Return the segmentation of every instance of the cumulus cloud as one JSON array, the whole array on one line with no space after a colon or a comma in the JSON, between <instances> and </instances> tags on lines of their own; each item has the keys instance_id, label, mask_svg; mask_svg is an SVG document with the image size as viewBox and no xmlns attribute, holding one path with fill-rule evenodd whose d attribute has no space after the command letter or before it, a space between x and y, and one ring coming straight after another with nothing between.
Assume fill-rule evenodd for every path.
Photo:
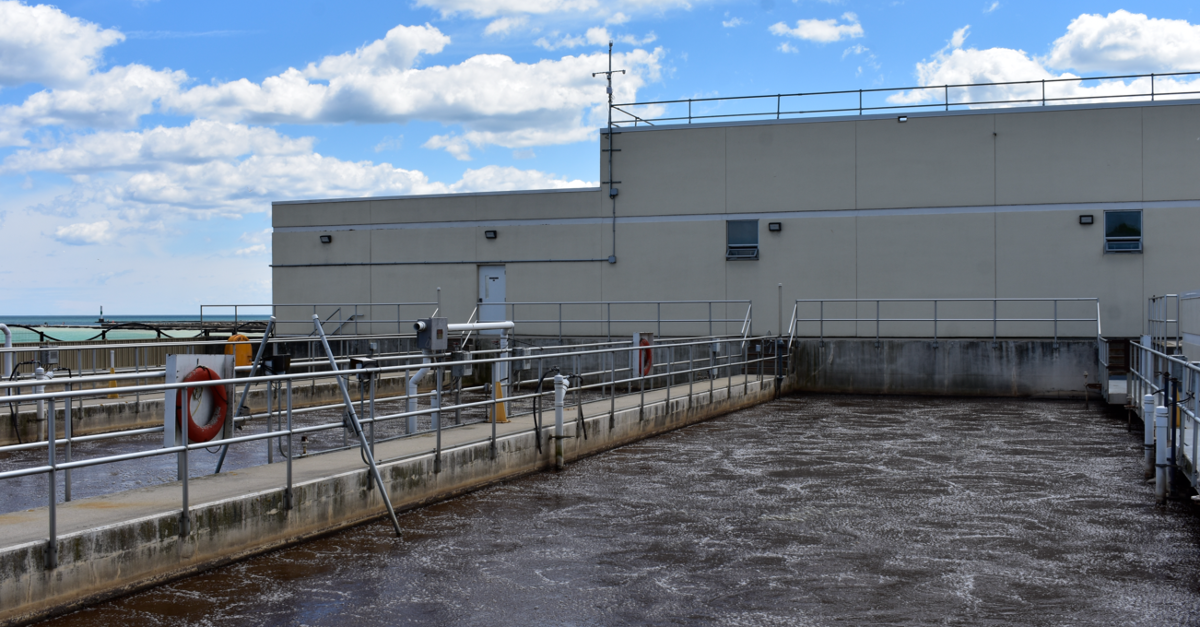
<instances>
[{"instance_id":1,"label":"cumulus cloud","mask_svg":"<svg viewBox=\"0 0 1200 627\"><path fill-rule=\"evenodd\" d=\"M62 243L75 246L105 244L112 240L113 235L110 222L106 221L101 221L93 223L79 223L58 227L53 238Z\"/></svg>"},{"instance_id":2,"label":"cumulus cloud","mask_svg":"<svg viewBox=\"0 0 1200 627\"><path fill-rule=\"evenodd\" d=\"M588 29L583 36L560 35L556 32L551 34L550 38L544 37L537 39L533 44L548 50L553 50L561 48L573 48L585 45L606 46L609 40L634 46L649 44L657 40L656 34L652 32L641 38L628 34L615 37L606 29L602 27L594 27Z\"/></svg>"},{"instance_id":3,"label":"cumulus cloud","mask_svg":"<svg viewBox=\"0 0 1200 627\"><path fill-rule=\"evenodd\" d=\"M432 181L422 172L369 161L346 161L312 152L312 138L293 139L268 129L198 119L187 127L150 129L142 132L105 132L74 136L57 146L25 149L7 157L0 167L0 173L18 173L33 170L71 175L76 184L69 192L33 209L47 215L70 216L98 208L114 211L121 219L141 226L157 225L170 216L186 215L195 218L234 217L267 211L271 201L286 198L345 197L590 186L597 183L566 179L540 171L490 166L466 171L460 181L449 183ZM112 237L111 225L94 223L83 226L73 225L55 236L63 241L101 243ZM467 136L458 141L488 143L500 140Z\"/></svg>"},{"instance_id":4,"label":"cumulus cloud","mask_svg":"<svg viewBox=\"0 0 1200 627\"><path fill-rule=\"evenodd\" d=\"M1153 20L1119 11L1104 18L1086 15L1072 21L1067 34L1055 41L1051 54L1042 59L1020 50L1004 48L975 49L963 47L970 27L956 30L947 46L916 66L917 77L920 85L970 84L1031 81L1038 83L951 89L950 102L1008 101L1011 107L1021 105L1020 100L1040 102L1042 94L1041 80L1074 79L1079 75L1053 70L1082 67L1104 73L1119 73L1133 70L1176 69L1171 63L1185 63L1186 59L1177 56L1172 46L1200 44L1173 39L1164 32L1182 33L1179 21ZM1045 84L1046 99L1060 103L1083 102L1103 96L1106 102L1116 102L1150 92L1150 79L1094 81L1082 78ZM912 104L943 101L942 90L934 89L903 92L889 97L888 101L895 104ZM1154 82L1161 99L1173 98L1167 93L1194 90L1200 87L1200 81L1161 77ZM1128 45L1113 40L1114 24L1118 24ZM1156 38L1162 42L1162 46L1155 45ZM1197 29L1181 21L1186 28Z\"/></svg>"},{"instance_id":5,"label":"cumulus cloud","mask_svg":"<svg viewBox=\"0 0 1200 627\"><path fill-rule=\"evenodd\" d=\"M1200 25L1193 25L1185 20L1157 19L1123 10L1119 10L1105 16L1089 14L1081 15L1070 23L1065 34L1054 42L1051 51L1044 61L1051 67L1089 72L1140 73L1171 71L1191 71L1200 69Z\"/></svg>"},{"instance_id":6,"label":"cumulus cloud","mask_svg":"<svg viewBox=\"0 0 1200 627\"><path fill-rule=\"evenodd\" d=\"M57 8L49 5L28 6L17 0L0 0L0 87L34 83L50 86L70 85L86 79L100 64L103 49L124 40L124 35L114 29L103 29L96 24L67 15Z\"/></svg>"},{"instance_id":7,"label":"cumulus cloud","mask_svg":"<svg viewBox=\"0 0 1200 627\"><path fill-rule=\"evenodd\" d=\"M724 28L734 28L742 25L746 23L745 21L737 17L735 17L730 19L721 21Z\"/></svg>"},{"instance_id":8,"label":"cumulus cloud","mask_svg":"<svg viewBox=\"0 0 1200 627\"><path fill-rule=\"evenodd\" d=\"M798 20L794 29L783 22L774 23L768 30L773 34L779 36L785 36L820 43L830 43L849 38L859 38L865 34L856 14L848 12L841 16L842 23L837 19L820 20L814 19L806 19Z\"/></svg>"},{"instance_id":9,"label":"cumulus cloud","mask_svg":"<svg viewBox=\"0 0 1200 627\"><path fill-rule=\"evenodd\" d=\"M614 18L628 20L627 13L636 12L659 12L670 9L691 9L691 0L616 0L605 2L598 0L417 0L416 5L438 10L444 18L461 13L476 18L490 18L507 15L531 15L597 13L610 15Z\"/></svg>"},{"instance_id":10,"label":"cumulus cloud","mask_svg":"<svg viewBox=\"0 0 1200 627\"><path fill-rule=\"evenodd\" d=\"M23 145L27 143L24 134L33 127L61 125L76 127L111 128L134 128L141 117L155 111L156 102L165 97L177 93L180 86L189 79L184 71L155 70L146 66L133 64L90 75L76 87L41 91L29 96L21 105L0 105L0 145Z\"/></svg>"},{"instance_id":11,"label":"cumulus cloud","mask_svg":"<svg viewBox=\"0 0 1200 627\"><path fill-rule=\"evenodd\" d=\"M519 16L517 17L506 17L495 19L486 26L483 34L491 36L499 35L501 36L506 35L513 31L523 27L529 22L527 16Z\"/></svg>"}]
</instances>

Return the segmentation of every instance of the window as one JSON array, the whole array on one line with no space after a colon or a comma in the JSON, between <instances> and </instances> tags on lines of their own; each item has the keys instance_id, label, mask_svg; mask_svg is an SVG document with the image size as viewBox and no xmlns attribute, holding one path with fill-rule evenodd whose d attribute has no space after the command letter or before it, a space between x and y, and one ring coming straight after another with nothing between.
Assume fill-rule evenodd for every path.
<instances>
[{"instance_id":1,"label":"window","mask_svg":"<svg viewBox=\"0 0 1200 627\"><path fill-rule=\"evenodd\" d=\"M1142 252L1142 211L1108 211L1104 213L1105 241L1105 252Z\"/></svg>"},{"instance_id":2,"label":"window","mask_svg":"<svg viewBox=\"0 0 1200 627\"><path fill-rule=\"evenodd\" d=\"M728 220L727 225L727 259L758 259L758 220Z\"/></svg>"}]
</instances>

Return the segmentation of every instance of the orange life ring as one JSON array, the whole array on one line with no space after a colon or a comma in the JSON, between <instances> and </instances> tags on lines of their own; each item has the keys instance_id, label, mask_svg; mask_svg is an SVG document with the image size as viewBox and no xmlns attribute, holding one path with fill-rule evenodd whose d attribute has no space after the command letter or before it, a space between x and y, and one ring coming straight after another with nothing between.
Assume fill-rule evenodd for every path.
<instances>
[{"instance_id":1,"label":"orange life ring","mask_svg":"<svg viewBox=\"0 0 1200 627\"><path fill-rule=\"evenodd\" d=\"M651 371L653 364L652 353L651 344L647 339L643 338L640 342L640 346L648 348L641 349L641 375L644 376Z\"/></svg>"},{"instance_id":2,"label":"orange life ring","mask_svg":"<svg viewBox=\"0 0 1200 627\"><path fill-rule=\"evenodd\" d=\"M228 398L225 386L208 386L183 388L178 391L176 398L176 406L177 424L182 424L185 412L188 428L188 443L206 442L213 439L223 428L228 408ZM211 391L214 406L207 423L203 425L197 423L193 414L193 400L198 409L206 389ZM204 366L197 366L180 382L187 383L217 380L221 378L214 370ZM189 402L183 403L185 397Z\"/></svg>"}]
</instances>

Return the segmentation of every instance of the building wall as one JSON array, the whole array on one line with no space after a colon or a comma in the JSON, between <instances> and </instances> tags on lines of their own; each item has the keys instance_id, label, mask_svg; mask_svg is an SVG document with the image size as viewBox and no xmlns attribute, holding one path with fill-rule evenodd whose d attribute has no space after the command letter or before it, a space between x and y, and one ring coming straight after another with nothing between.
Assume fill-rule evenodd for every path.
<instances>
[{"instance_id":1,"label":"building wall","mask_svg":"<svg viewBox=\"0 0 1200 627\"><path fill-rule=\"evenodd\" d=\"M600 188L557 192L482 194L274 204L274 302L368 302L431 301L440 285L444 310L455 321L469 316L477 297L477 264L505 263L509 301L753 300L756 332L777 331L797 299L978 298L1101 298L1103 333L1116 337L1142 334L1146 297L1190 287L1187 272L1200 258L1190 243L1200 226L1200 104L1142 104L1058 107L910 115L905 124L890 116L622 129L612 137L616 225L609 195L608 153L600 152ZM1103 213L1115 209L1142 209L1144 254L1104 254ZM725 260L725 220L759 218L759 260ZM876 305L826 304L825 316L872 320L826 323L825 334L874 336ZM939 318L991 318L991 303L942 303ZM930 317L932 304L881 303L883 317ZM983 336L994 332L990 322L941 322L938 333ZM1053 304L1001 305L1000 317L1053 317ZM1007 323L995 332L1012 337L1049 334L1049 323ZM881 323L882 336L930 335L929 323ZM1095 305L1062 302L1059 317L1093 317ZM1095 333L1094 324L1063 322L1059 334L1082 336ZM714 317L740 319L745 305L717 305ZM817 317L817 305L804 304L799 317ZM316 243L319 232L335 235L330 245ZM1081 214L1094 215L1095 225L1079 225ZM766 231L772 220L784 226L779 234ZM800 333L820 333L820 328L805 324ZM500 233L495 241L483 238L489 228ZM717 331L736 331L734 322Z\"/></svg>"}]
</instances>

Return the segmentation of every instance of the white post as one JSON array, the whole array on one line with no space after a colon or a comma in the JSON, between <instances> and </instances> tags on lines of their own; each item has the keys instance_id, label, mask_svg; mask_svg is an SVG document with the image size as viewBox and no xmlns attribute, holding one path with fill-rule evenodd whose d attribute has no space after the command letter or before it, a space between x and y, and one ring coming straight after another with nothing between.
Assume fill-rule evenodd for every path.
<instances>
[{"instance_id":1,"label":"white post","mask_svg":"<svg viewBox=\"0 0 1200 627\"><path fill-rule=\"evenodd\" d=\"M1157 438L1156 448L1155 489L1156 497L1160 505L1165 503L1166 497L1166 485L1167 435L1169 409L1164 406L1158 406L1154 416L1154 421Z\"/></svg>"},{"instance_id":2,"label":"white post","mask_svg":"<svg viewBox=\"0 0 1200 627\"><path fill-rule=\"evenodd\" d=\"M3 358L3 368L0 372L0 378L6 380L11 376L12 368L12 353L6 352ZM0 331L4 336L4 348L12 348L12 333L6 325L0 323Z\"/></svg>"},{"instance_id":3,"label":"white post","mask_svg":"<svg viewBox=\"0 0 1200 627\"><path fill-rule=\"evenodd\" d=\"M564 468L564 450L563 446L564 430L564 401L566 392L568 387L568 383L561 374L556 374L554 379L555 387L555 428L554 432L555 442L555 449L556 469L560 470Z\"/></svg>"},{"instance_id":4,"label":"white post","mask_svg":"<svg viewBox=\"0 0 1200 627\"><path fill-rule=\"evenodd\" d=\"M1148 478L1154 476L1155 460L1155 437L1154 426L1155 400L1154 395L1146 394L1143 398L1144 445L1145 461L1145 476Z\"/></svg>"}]
</instances>

